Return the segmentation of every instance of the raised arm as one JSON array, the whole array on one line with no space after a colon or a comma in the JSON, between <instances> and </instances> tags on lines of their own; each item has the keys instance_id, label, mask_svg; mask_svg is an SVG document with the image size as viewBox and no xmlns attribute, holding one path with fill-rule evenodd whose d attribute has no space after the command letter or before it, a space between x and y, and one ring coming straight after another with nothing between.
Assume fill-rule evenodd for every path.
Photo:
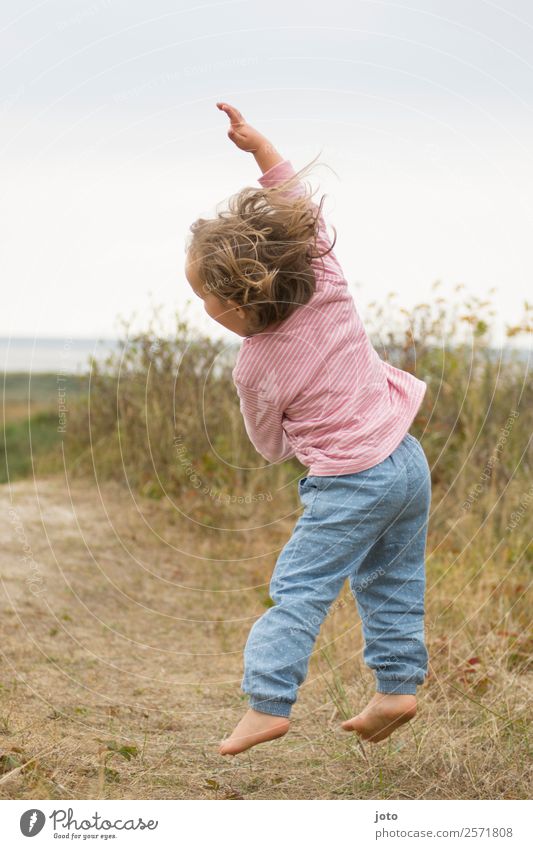
<instances>
[{"instance_id":1,"label":"raised arm","mask_svg":"<svg viewBox=\"0 0 533 849\"><path fill-rule=\"evenodd\" d=\"M230 121L230 127L228 131L228 137L240 149L253 154L259 167L263 174L271 168L284 160L268 139L247 123L241 113L234 107L226 103L218 102L217 107L227 115Z\"/></svg>"},{"instance_id":2,"label":"raised arm","mask_svg":"<svg viewBox=\"0 0 533 849\"><path fill-rule=\"evenodd\" d=\"M295 175L295 171L291 163L282 156L265 136L248 124L238 109L224 102L217 102L217 107L227 115L230 121L228 136L233 143L240 149L253 154L263 176L258 179L263 187L273 187L291 179ZM342 270L335 255L331 249L331 241L322 213L318 217L318 226L316 244L319 252L326 254L323 258L313 258L313 265L321 270L336 278L338 282L345 282ZM305 190L300 182L288 189L288 194L298 195ZM316 205L311 202L311 206L318 212Z\"/></svg>"}]
</instances>

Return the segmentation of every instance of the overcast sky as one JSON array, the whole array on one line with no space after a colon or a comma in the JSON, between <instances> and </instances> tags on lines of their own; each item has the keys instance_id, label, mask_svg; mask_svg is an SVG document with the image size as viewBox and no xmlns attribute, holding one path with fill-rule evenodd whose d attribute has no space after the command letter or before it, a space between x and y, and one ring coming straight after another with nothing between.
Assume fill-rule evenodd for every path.
<instances>
[{"instance_id":1,"label":"overcast sky","mask_svg":"<svg viewBox=\"0 0 533 849\"><path fill-rule=\"evenodd\" d=\"M241 0L207 3L190 0L32 0L3 0L0 27L1 213L0 240L3 301L0 336L116 336L118 314L146 324L151 302L164 305L164 315L185 311L203 328L216 330L190 295L183 271L185 238L191 221L214 211L215 204L258 177L253 159L233 148L226 136L225 118L213 105L220 98L234 103L298 168L317 154L334 170L317 170L316 179L328 194L327 216L338 232L338 254L363 317L367 303L396 289L402 306L428 297L435 279L450 296L458 282L481 296L494 286L501 321L519 319L522 300L532 294L532 167L533 7L527 0L389 0L330 0L326 3Z\"/></svg>"}]
</instances>

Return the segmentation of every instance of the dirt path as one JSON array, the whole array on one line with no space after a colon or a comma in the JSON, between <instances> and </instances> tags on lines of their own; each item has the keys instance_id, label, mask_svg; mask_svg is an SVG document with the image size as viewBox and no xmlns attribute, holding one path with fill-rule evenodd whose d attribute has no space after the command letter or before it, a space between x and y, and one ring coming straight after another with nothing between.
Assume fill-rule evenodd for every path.
<instances>
[{"instance_id":1,"label":"dirt path","mask_svg":"<svg viewBox=\"0 0 533 849\"><path fill-rule=\"evenodd\" d=\"M442 688L433 683L423 695L425 719L397 733L385 747L366 747L364 754L351 736L338 731L342 708L360 707L372 692L372 677L361 667L359 626L352 608L344 603L330 616L321 636L337 669L333 673L320 650L313 659L308 685L302 689L289 736L237 759L222 759L216 752L217 741L232 727L246 705L239 692L243 645L250 626L268 602L265 581L297 515L293 510L259 533L245 529L268 521L268 505L244 520L241 529L213 530L184 517L174 505L139 498L117 484L97 485L55 477L1 487L0 607L2 621L0 711L0 798L417 798L493 798L498 796L497 780L513 784L508 771L517 768L511 760L494 773L494 758L504 758L496 743L477 755L475 771L456 758L457 741L443 715ZM459 726L464 720L471 705L462 701L453 708ZM481 715L480 734L487 748L487 715Z\"/></svg>"},{"instance_id":2,"label":"dirt path","mask_svg":"<svg viewBox=\"0 0 533 849\"><path fill-rule=\"evenodd\" d=\"M242 559L243 537L227 545L227 555L241 558L240 564L219 562L211 558L213 532L176 518L176 511L147 499L137 499L124 488L110 483L100 488L51 478L1 487L0 510L9 519L3 526L0 558L2 622L4 745L23 749L11 756L20 761L55 746L54 752L33 769L30 784L41 781L43 793L54 792L54 777L75 796L123 795L133 791L140 797L201 797L234 792L226 777L240 771L218 757L215 745L240 714L243 703L239 689L243 643L255 613L243 613L243 596L256 596L256 615L264 608L265 586L256 564ZM138 749L131 761L102 747L102 741ZM105 787L99 768L107 753ZM15 795L26 793L25 782L19 779ZM0 790L9 796L15 789L6 781Z\"/></svg>"}]
</instances>

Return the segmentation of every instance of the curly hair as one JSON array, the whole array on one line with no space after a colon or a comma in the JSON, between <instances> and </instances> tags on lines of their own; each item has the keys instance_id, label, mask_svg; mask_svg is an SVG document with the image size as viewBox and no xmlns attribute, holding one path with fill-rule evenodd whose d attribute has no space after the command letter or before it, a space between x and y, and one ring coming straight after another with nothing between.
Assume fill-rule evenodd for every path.
<instances>
[{"instance_id":1,"label":"curly hair","mask_svg":"<svg viewBox=\"0 0 533 849\"><path fill-rule=\"evenodd\" d=\"M326 251L318 252L316 244L324 197L317 208L312 202L313 192L307 184L301 184L301 178L316 164L314 160L287 180L274 187L260 189L247 187L230 198L226 209L219 210L213 219L198 218L190 227L192 235L188 247L198 264L198 271L203 283L203 291L213 293L224 301L231 300L248 309L250 330L255 334L286 319L296 309L310 300L315 290L315 275L311 260L324 256L334 248L336 237ZM298 185L297 194L290 193Z\"/></svg>"}]
</instances>

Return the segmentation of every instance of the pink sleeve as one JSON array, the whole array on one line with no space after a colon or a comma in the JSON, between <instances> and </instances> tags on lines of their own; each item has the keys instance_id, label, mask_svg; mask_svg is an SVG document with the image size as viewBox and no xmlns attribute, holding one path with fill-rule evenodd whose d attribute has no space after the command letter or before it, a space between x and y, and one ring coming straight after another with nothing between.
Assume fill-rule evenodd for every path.
<instances>
[{"instance_id":1,"label":"pink sleeve","mask_svg":"<svg viewBox=\"0 0 533 849\"><path fill-rule=\"evenodd\" d=\"M288 160L284 160L273 166L259 177L258 180L263 187L268 188L276 186L294 176L295 172L291 162ZM296 194L300 194L300 191L296 189Z\"/></svg>"},{"instance_id":2,"label":"pink sleeve","mask_svg":"<svg viewBox=\"0 0 533 849\"><path fill-rule=\"evenodd\" d=\"M266 398L264 392L243 386L237 383L236 386L240 401L240 408L248 437L258 452L271 463L277 463L294 456L295 452L288 440L282 424L283 413L274 403Z\"/></svg>"},{"instance_id":3,"label":"pink sleeve","mask_svg":"<svg viewBox=\"0 0 533 849\"><path fill-rule=\"evenodd\" d=\"M274 187L289 179L294 176L296 172L289 160L284 160L271 168L262 175L259 179L259 183L266 188ZM332 250L323 259L324 266L320 258L313 260L313 265L320 263L319 267L324 269L335 275L343 277L342 270ZM319 226L318 229L316 246L320 253L329 249L332 239L328 234L325 222L321 213L318 222ZM304 186L300 183L288 190L288 195L296 197L304 193ZM311 205L316 213L319 207L311 200Z\"/></svg>"}]
</instances>

